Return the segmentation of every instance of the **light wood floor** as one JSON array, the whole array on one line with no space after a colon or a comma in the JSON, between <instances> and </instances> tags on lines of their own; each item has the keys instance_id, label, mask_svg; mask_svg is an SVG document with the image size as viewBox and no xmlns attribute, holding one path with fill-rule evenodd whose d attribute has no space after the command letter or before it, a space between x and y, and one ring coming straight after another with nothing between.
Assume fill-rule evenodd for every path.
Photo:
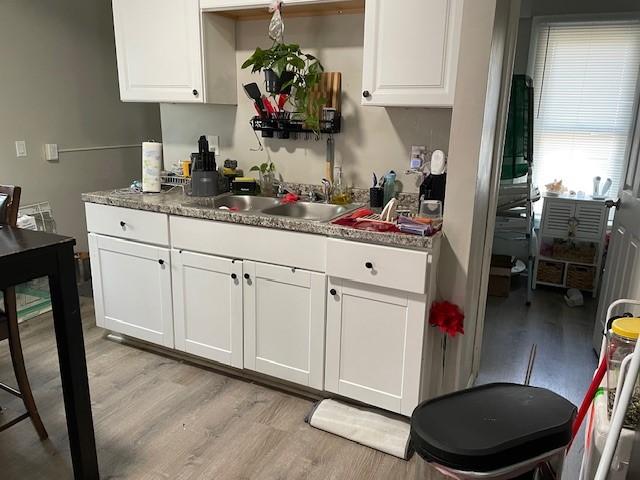
<instances>
[{"instance_id":1,"label":"light wood floor","mask_svg":"<svg viewBox=\"0 0 640 480\"><path fill-rule=\"evenodd\" d=\"M102 479L367 479L411 479L415 477L416 459L406 462L310 427L302 420L313 402L298 397L104 339L102 330L96 327L91 299L81 298L96 437ZM27 367L37 403L50 436L50 440L40 443L29 420L0 433L0 476L2 480L51 479L62 480L72 477L52 321L48 314L22 324L21 332ZM20 401L0 391L0 422L20 412ZM0 378L6 381L14 379L5 342L0 344Z\"/></svg>"}]
</instances>

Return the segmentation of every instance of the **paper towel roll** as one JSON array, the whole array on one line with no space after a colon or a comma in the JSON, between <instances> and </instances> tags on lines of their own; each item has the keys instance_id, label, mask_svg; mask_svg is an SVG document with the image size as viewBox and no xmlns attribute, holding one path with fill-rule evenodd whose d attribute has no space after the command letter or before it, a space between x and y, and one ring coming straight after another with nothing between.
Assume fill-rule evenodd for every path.
<instances>
[{"instance_id":1,"label":"paper towel roll","mask_svg":"<svg viewBox=\"0 0 640 480\"><path fill-rule=\"evenodd\" d=\"M142 188L143 192L160 192L161 190L160 176L162 165L162 143L154 142L142 142Z\"/></svg>"}]
</instances>

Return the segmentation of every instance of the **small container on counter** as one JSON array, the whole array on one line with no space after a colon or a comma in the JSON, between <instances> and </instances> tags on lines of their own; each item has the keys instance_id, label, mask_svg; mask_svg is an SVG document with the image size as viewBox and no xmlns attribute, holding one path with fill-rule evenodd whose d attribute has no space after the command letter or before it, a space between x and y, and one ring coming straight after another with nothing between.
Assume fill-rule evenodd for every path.
<instances>
[{"instance_id":1,"label":"small container on counter","mask_svg":"<svg viewBox=\"0 0 640 480\"><path fill-rule=\"evenodd\" d=\"M607 354L607 380L608 412L611 416L617 393L618 381L620 377L624 359L628 356L633 354L640 332L640 318L622 317L613 321L611 329L607 335L608 339ZM635 430L640 423L640 385L637 379L628 379L625 381L635 381L634 391L628 407L623 426Z\"/></svg>"},{"instance_id":2,"label":"small container on counter","mask_svg":"<svg viewBox=\"0 0 640 480\"><path fill-rule=\"evenodd\" d=\"M383 188L377 186L369 188L369 203L371 208L375 209L379 208L381 209L384 205L384 192Z\"/></svg>"},{"instance_id":3,"label":"small container on counter","mask_svg":"<svg viewBox=\"0 0 640 480\"><path fill-rule=\"evenodd\" d=\"M231 189L234 194L258 195L258 183L255 178L249 177L237 177L232 182Z\"/></svg>"},{"instance_id":4,"label":"small container on counter","mask_svg":"<svg viewBox=\"0 0 640 480\"><path fill-rule=\"evenodd\" d=\"M191 175L191 161L192 160L188 159L187 160L183 160L181 163L182 176L186 177L190 177Z\"/></svg>"},{"instance_id":5,"label":"small container on counter","mask_svg":"<svg viewBox=\"0 0 640 480\"><path fill-rule=\"evenodd\" d=\"M419 216L430 219L434 221L442 220L443 214L442 202L438 200L421 200L420 205L419 212Z\"/></svg>"}]
</instances>

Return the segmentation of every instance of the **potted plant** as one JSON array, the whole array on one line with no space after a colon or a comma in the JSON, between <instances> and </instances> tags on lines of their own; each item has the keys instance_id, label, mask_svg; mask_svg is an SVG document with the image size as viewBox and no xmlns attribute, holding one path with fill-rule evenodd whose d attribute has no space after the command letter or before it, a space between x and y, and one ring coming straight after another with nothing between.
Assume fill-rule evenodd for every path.
<instances>
[{"instance_id":1,"label":"potted plant","mask_svg":"<svg viewBox=\"0 0 640 480\"><path fill-rule=\"evenodd\" d=\"M302 115L308 127L317 131L320 127L320 118L321 108L325 101L320 95L311 95L315 88L319 85L320 75L325 69L315 56L301 52L299 45L274 42L271 48L265 50L258 47L254 52L242 65L243 70L251 66L253 73L264 71L266 88L272 95L283 94L291 94L290 100L297 114Z\"/></svg>"}]
</instances>

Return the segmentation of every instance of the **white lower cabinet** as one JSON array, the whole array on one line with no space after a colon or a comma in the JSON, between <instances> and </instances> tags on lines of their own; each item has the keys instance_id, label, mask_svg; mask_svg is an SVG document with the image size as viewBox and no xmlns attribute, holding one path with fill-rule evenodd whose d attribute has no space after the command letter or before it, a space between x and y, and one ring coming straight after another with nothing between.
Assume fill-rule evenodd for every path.
<instances>
[{"instance_id":1,"label":"white lower cabinet","mask_svg":"<svg viewBox=\"0 0 640 480\"><path fill-rule=\"evenodd\" d=\"M237 368L250 370L318 390L323 390L408 416L425 396L431 395L431 372L436 347L424 324L435 286L434 256L438 256L438 243L429 251L411 250L284 231L165 215L122 208L87 204L87 222L92 229L89 240L96 318L100 327ZM265 235L273 241L267 243L287 248L265 248ZM301 265L303 269L282 265Z\"/></svg>"},{"instance_id":2,"label":"white lower cabinet","mask_svg":"<svg viewBox=\"0 0 640 480\"><path fill-rule=\"evenodd\" d=\"M318 389L323 389L325 322L325 298L326 278L324 274L304 270L248 261L243 262L244 301L244 367L259 372L289 381Z\"/></svg>"},{"instance_id":3,"label":"white lower cabinet","mask_svg":"<svg viewBox=\"0 0 640 480\"><path fill-rule=\"evenodd\" d=\"M410 415L420 399L422 351L426 308L426 295L411 293L329 277L327 305L325 390L405 415Z\"/></svg>"},{"instance_id":4,"label":"white lower cabinet","mask_svg":"<svg viewBox=\"0 0 640 480\"><path fill-rule=\"evenodd\" d=\"M242 271L242 261L189 252L175 249L171 251L174 315L175 349L239 368L243 368Z\"/></svg>"},{"instance_id":5,"label":"white lower cabinet","mask_svg":"<svg viewBox=\"0 0 640 480\"><path fill-rule=\"evenodd\" d=\"M171 287L171 264L170 253L168 249L130 241L89 233L89 242L96 316L96 322L98 326L149 342L173 348L174 344Z\"/></svg>"}]
</instances>

